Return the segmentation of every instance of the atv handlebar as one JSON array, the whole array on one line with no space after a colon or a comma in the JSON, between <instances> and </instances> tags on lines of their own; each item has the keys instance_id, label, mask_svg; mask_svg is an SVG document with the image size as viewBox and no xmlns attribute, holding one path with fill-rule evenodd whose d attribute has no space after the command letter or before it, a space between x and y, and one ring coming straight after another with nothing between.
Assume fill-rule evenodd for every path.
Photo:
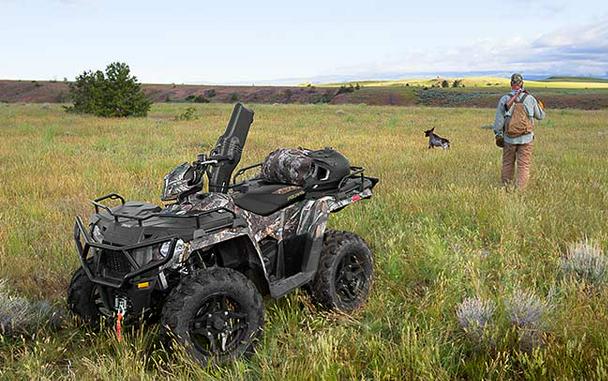
<instances>
[{"instance_id":1,"label":"atv handlebar","mask_svg":"<svg viewBox=\"0 0 608 381\"><path fill-rule=\"evenodd\" d=\"M214 160L197 161L196 164L201 165L217 164L218 162L218 160L212 159Z\"/></svg>"},{"instance_id":2,"label":"atv handlebar","mask_svg":"<svg viewBox=\"0 0 608 381\"><path fill-rule=\"evenodd\" d=\"M254 168L262 166L263 162L261 162L246 167L240 168L234 176L233 178L233 182L232 186L234 186L237 182L237 178L242 175L247 171Z\"/></svg>"}]
</instances>

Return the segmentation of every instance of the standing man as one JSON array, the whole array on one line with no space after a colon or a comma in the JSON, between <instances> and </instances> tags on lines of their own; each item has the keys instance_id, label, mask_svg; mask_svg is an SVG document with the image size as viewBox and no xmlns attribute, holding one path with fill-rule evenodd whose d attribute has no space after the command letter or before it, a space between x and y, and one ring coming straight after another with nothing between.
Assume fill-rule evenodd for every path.
<instances>
[{"instance_id":1,"label":"standing man","mask_svg":"<svg viewBox=\"0 0 608 381\"><path fill-rule=\"evenodd\" d=\"M532 154L534 134L534 119L542 120L545 115L542 102L538 101L524 89L523 75L516 73L511 76L511 92L500 99L497 107L495 121L493 129L496 136L496 145L503 148L501 178L503 185L510 185L513 181L516 162L517 164L517 177L516 186L522 190L526 187L529 176Z\"/></svg>"}]
</instances>

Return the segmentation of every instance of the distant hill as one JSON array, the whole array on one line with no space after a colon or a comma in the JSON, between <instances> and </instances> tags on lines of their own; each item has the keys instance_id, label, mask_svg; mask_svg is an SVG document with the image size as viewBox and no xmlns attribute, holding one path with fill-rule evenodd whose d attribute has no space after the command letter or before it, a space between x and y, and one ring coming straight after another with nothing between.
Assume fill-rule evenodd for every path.
<instances>
[{"instance_id":1,"label":"distant hill","mask_svg":"<svg viewBox=\"0 0 608 381\"><path fill-rule=\"evenodd\" d=\"M545 79L538 81L541 82L582 82L608 83L608 79L603 78L587 77L565 76L552 76Z\"/></svg>"},{"instance_id":2,"label":"distant hill","mask_svg":"<svg viewBox=\"0 0 608 381\"><path fill-rule=\"evenodd\" d=\"M428 79L406 79L390 81L363 81L347 83L331 83L323 85L279 86L247 86L160 84L142 84L143 91L155 102L188 103L232 103L236 102L282 104L292 103L303 104L354 104L408 106L422 105L438 107L474 107L493 108L500 97L510 89L508 79L496 77L477 77L459 78L435 77ZM604 109L608 107L608 81L582 81L573 79L563 80L558 77L551 81L526 81L526 86L550 108ZM15 103L69 103L69 87L67 82L50 81L0 80L0 102Z\"/></svg>"},{"instance_id":3,"label":"distant hill","mask_svg":"<svg viewBox=\"0 0 608 381\"><path fill-rule=\"evenodd\" d=\"M238 101L250 103L328 103L338 94L338 89L313 86L304 87L298 86L238 86L206 85L166 84L142 84L143 91L154 102L231 103ZM69 83L60 81L0 80L0 102L14 103L18 102L27 103L64 103L69 102Z\"/></svg>"}]
</instances>

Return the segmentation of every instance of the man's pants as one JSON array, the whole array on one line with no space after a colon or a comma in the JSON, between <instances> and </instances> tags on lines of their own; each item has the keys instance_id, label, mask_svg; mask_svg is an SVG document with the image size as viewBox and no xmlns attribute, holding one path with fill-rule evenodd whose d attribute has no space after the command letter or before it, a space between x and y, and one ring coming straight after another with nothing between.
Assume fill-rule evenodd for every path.
<instances>
[{"instance_id":1,"label":"man's pants","mask_svg":"<svg viewBox=\"0 0 608 381\"><path fill-rule=\"evenodd\" d=\"M503 185L511 184L513 180L515 168L515 162L517 162L517 187L521 189L525 188L528 182L532 156L533 142L526 144L510 144L504 143L502 161L502 169L501 178Z\"/></svg>"}]
</instances>

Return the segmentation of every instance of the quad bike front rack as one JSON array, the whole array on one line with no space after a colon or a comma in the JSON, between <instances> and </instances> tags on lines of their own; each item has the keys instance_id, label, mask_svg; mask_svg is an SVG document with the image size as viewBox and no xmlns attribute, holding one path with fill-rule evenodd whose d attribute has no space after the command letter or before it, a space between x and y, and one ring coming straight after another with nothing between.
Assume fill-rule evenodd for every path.
<instances>
[{"instance_id":1,"label":"quad bike front rack","mask_svg":"<svg viewBox=\"0 0 608 381\"><path fill-rule=\"evenodd\" d=\"M175 235L163 237L158 239L145 241L134 245L124 246L115 246L97 242L89 235L81 218L76 216L76 222L74 228L74 237L81 264L87 276L93 282L105 286L116 288L121 288L125 283L138 276L152 270L157 269L167 263L172 259L178 239ZM119 278L100 277L90 266L87 260L89 252L91 248L120 253L126 258L130 265L135 270L128 273ZM154 261L145 265L139 265L135 260L131 254L132 251L154 245L170 242L168 254L159 261ZM94 269L98 269L101 255L95 257Z\"/></svg>"},{"instance_id":2,"label":"quad bike front rack","mask_svg":"<svg viewBox=\"0 0 608 381\"><path fill-rule=\"evenodd\" d=\"M163 266L171 260L178 240L177 235L171 235L152 240L144 240L133 245L123 246L109 245L95 241L90 235L84 223L80 217L76 217L74 229L74 237L81 264L87 276L95 283L114 288L121 288L129 281L138 276ZM144 227L144 222L152 217L186 219L192 219L195 223L197 229L203 229L207 233L235 225L240 220L233 211L224 207L215 208L191 215L182 215L164 214L156 212L146 214L142 216L138 216L117 212L100 202L107 200L120 200L122 206L126 204L125 198L116 193L110 193L91 201L97 214L103 211L113 217L116 223L127 220L135 220L140 227ZM101 256L106 252L118 253L124 256L133 270L120 278L100 277L91 267L87 260L91 248L102 250L101 255L95 256L94 268L98 269ZM135 250L165 243L170 242L169 252L164 259L141 266L136 262L131 253ZM201 218L214 213L227 213L231 217L226 219L224 223L212 226L206 226L201 222Z\"/></svg>"},{"instance_id":3,"label":"quad bike front rack","mask_svg":"<svg viewBox=\"0 0 608 381\"><path fill-rule=\"evenodd\" d=\"M153 217L184 219L194 219L196 224L196 228L200 229L202 225L200 219L203 217L213 213L229 213L232 217L232 221L237 220L237 215L231 210L224 207L220 207L203 211L203 212L195 214L182 215L155 213L148 213L144 216L136 216L113 211L107 206L99 202L108 199L113 199L111 200L119 199L124 206L126 204L124 197L116 193L111 193L91 201L95 208L95 212L99 213L101 208L102 209L114 218L115 222L119 222L119 218L122 218L136 220L139 226L143 227L143 222ZM232 225L233 221L225 226L215 227L214 230Z\"/></svg>"}]
</instances>

